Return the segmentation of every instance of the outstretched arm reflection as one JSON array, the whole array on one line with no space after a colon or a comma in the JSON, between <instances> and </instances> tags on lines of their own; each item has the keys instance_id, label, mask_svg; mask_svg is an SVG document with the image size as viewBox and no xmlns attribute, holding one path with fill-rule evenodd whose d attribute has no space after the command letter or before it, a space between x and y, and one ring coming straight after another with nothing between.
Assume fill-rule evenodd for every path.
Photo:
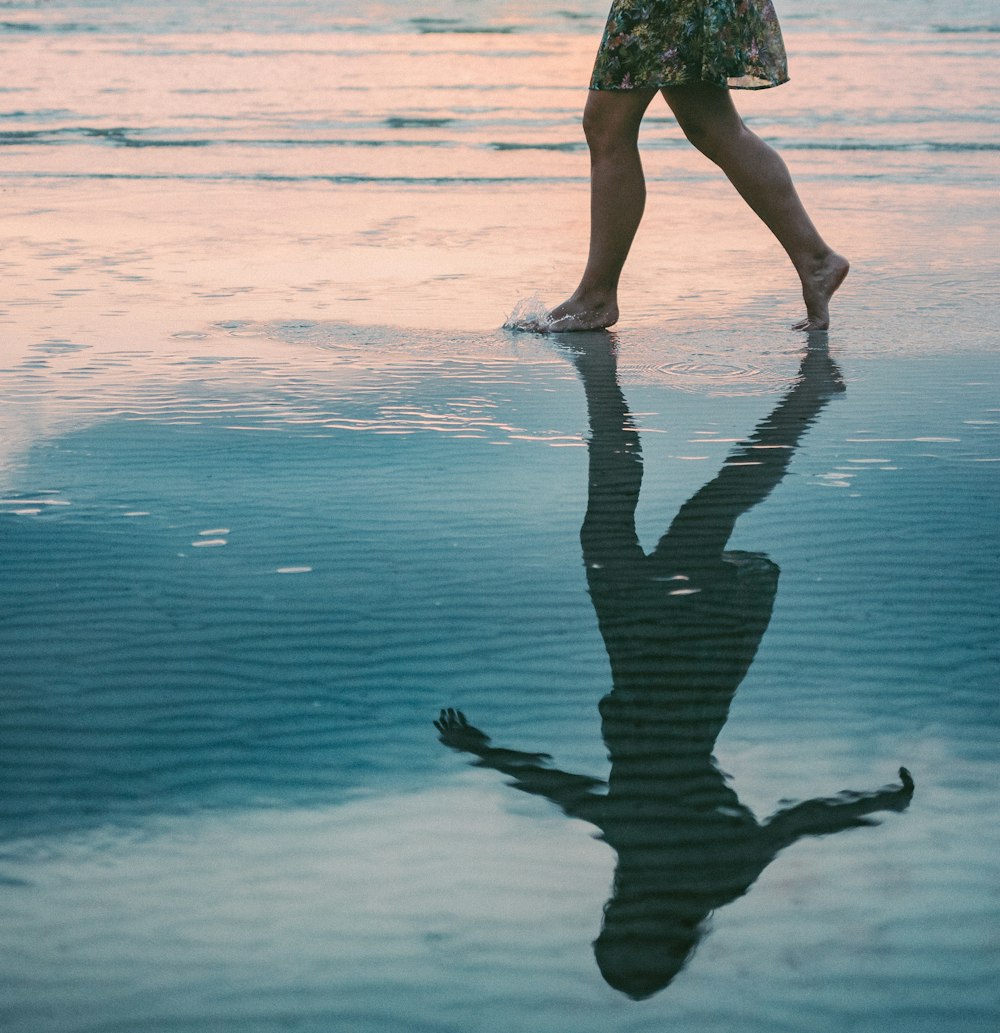
<instances>
[{"instance_id":1,"label":"outstretched arm reflection","mask_svg":"<svg viewBox=\"0 0 1000 1033\"><path fill-rule=\"evenodd\" d=\"M603 792L595 794L594 789L606 789L607 784L604 780L557 770L549 766L550 755L492 747L492 739L475 726L470 725L462 711L449 708L441 711L438 719L433 722L444 744L456 750L472 753L478 757L477 766L492 768L513 777L512 785L528 793L543 796L558 804L567 815L586 819L600 825L601 805L605 798Z\"/></svg>"},{"instance_id":2,"label":"outstretched arm reflection","mask_svg":"<svg viewBox=\"0 0 1000 1033\"><path fill-rule=\"evenodd\" d=\"M800 439L831 397L843 389L838 370L824 349L812 348L804 355L796 381L770 415L730 454L719 473L684 504L651 554L641 549L634 524L642 473L640 442L617 379L615 357L606 335L577 339L573 359L585 386L590 424L588 507L580 536L589 589L611 665L613 689L601 702L602 730L612 768L607 781L555 770L546 755L499 749L457 710L444 710L435 723L445 744L476 755L478 764L510 775L514 788L550 799L566 813L594 823L618 857L612 897L605 906L603 928L593 948L608 983L638 1000L668 985L698 944L708 914L745 893L780 850L804 836L829 834L868 823L867 814L906 808L914 788L909 774L902 769L900 785L809 801L779 812L761 824L740 801L715 764L713 752L735 692L752 662L771 616L780 571L764 554L726 549L737 518L767 497L783 478Z\"/></svg>"}]
</instances>

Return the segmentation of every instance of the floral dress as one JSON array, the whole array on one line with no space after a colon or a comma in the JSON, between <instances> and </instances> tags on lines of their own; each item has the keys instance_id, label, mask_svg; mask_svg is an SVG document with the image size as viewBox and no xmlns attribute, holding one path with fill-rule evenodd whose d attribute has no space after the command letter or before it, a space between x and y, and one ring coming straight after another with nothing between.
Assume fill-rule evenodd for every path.
<instances>
[{"instance_id":1,"label":"floral dress","mask_svg":"<svg viewBox=\"0 0 1000 1033\"><path fill-rule=\"evenodd\" d=\"M759 89L778 85L788 80L786 56L780 27L771 0L614 0L594 67L590 88L596 90L625 90L637 88L656 88L701 82L732 88Z\"/></svg>"}]
</instances>

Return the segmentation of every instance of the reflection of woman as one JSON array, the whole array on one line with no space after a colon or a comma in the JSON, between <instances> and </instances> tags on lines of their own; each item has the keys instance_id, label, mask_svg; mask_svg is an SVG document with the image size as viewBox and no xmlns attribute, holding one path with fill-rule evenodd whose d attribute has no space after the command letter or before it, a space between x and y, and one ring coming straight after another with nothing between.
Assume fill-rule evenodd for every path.
<instances>
[{"instance_id":1,"label":"reflection of woman","mask_svg":"<svg viewBox=\"0 0 1000 1033\"><path fill-rule=\"evenodd\" d=\"M617 286L628 252L644 211L645 185L637 143L640 121L657 92L661 92L687 138L721 169L786 251L800 279L807 314L795 329L823 329L829 325L829 300L848 272L848 262L825 243L805 211L782 158L744 125L733 104L729 90L770 88L788 80L784 44L771 0L614 0L595 64L583 121L591 156L591 229L589 257L576 292L531 329L564 332L608 327L618 321Z\"/></svg>"},{"instance_id":2,"label":"reflection of woman","mask_svg":"<svg viewBox=\"0 0 1000 1033\"><path fill-rule=\"evenodd\" d=\"M667 986L696 946L709 912L743 895L780 850L805 835L821 835L864 824L866 813L907 807L914 783L902 768L902 786L811 801L780 811L760 824L727 784L711 756L734 694L752 662L772 612L779 571L763 554L725 550L737 518L768 495L784 475L799 439L840 384L837 370L824 350L808 350L796 382L777 407L730 456L719 474L686 502L653 552L647 556L638 542L634 519L641 479L640 442L616 378L615 362L605 335L593 335L575 357L586 390L590 420L588 508L581 535L590 592L610 661L614 689L601 701L602 729L612 766L608 782L550 769L545 756L496 748L456 710L445 710L436 724L446 745L478 755L480 764L513 776L514 787L552 799L569 815L594 823L618 856L613 892L594 951L607 982L638 999Z\"/></svg>"}]
</instances>

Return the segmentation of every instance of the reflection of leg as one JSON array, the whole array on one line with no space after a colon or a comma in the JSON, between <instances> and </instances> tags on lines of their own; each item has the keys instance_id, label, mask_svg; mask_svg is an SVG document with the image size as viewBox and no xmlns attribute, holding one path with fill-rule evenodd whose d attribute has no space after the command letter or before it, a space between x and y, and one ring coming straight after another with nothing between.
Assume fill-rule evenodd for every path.
<instances>
[{"instance_id":1,"label":"reflection of leg","mask_svg":"<svg viewBox=\"0 0 1000 1033\"><path fill-rule=\"evenodd\" d=\"M639 124L656 91L650 90L590 91L584 115L584 127L591 155L591 234L588 261L580 283L573 295L549 313L547 329L557 332L597 329L613 325L618 319L617 288L620 274L642 216L645 202L645 183L637 143Z\"/></svg>"},{"instance_id":2,"label":"reflection of leg","mask_svg":"<svg viewBox=\"0 0 1000 1033\"><path fill-rule=\"evenodd\" d=\"M772 412L758 423L751 435L729 454L721 471L684 503L654 552L656 558L671 566L678 555L686 556L689 561L717 556L724 550L738 518L765 499L784 477L801 439L832 396L845 390L839 370L828 353L822 331L809 334L810 345L804 353L796 381Z\"/></svg>"},{"instance_id":3,"label":"reflection of leg","mask_svg":"<svg viewBox=\"0 0 1000 1033\"><path fill-rule=\"evenodd\" d=\"M588 445L588 505L581 535L585 561L591 570L595 564L611 569L626 558L631 561L643 556L635 528L635 516L642 480L642 457L639 436L618 380L616 354L612 335L602 333L576 333L566 350L581 377L585 391L591 436Z\"/></svg>"},{"instance_id":4,"label":"reflection of leg","mask_svg":"<svg viewBox=\"0 0 1000 1033\"><path fill-rule=\"evenodd\" d=\"M823 329L829 325L829 300L846 276L849 268L847 260L833 251L820 236L803 206L783 160L775 151L747 128L737 113L728 90L704 84L665 88L663 94L687 137L697 148L722 169L740 194L774 234L788 254L800 278L807 315L795 328L804 330Z\"/></svg>"}]
</instances>

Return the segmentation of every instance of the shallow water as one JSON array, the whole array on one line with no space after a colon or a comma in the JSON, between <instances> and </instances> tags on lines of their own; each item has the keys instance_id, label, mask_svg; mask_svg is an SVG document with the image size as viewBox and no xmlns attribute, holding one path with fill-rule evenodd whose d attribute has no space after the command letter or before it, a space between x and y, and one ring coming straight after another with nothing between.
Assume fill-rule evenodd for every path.
<instances>
[{"instance_id":1,"label":"shallow water","mask_svg":"<svg viewBox=\"0 0 1000 1033\"><path fill-rule=\"evenodd\" d=\"M643 1029L680 1018L691 1028L885 1029L990 1028L996 872L995 519L1000 457L993 357L958 355L911 361L842 357L845 383L798 444L783 481L739 522L729 547L765 553L782 571L771 622L715 748L743 804L764 817L786 800L877 788L907 764L918 783L912 806L879 825L801 841L778 855L748 892L717 911L694 959L663 993L639 1005L604 985L592 956L615 859L590 826L440 747L430 721L442 706L460 706L504 747L550 752L561 769L608 777L597 704L612 685L577 537L588 499L588 404L567 357L539 342L453 340L447 353L406 353L327 329L323 341L285 341L285 367L193 355L169 389L104 394L83 425L39 435L8 478L2 503L5 684L3 901L8 1029L216 1028L489 1029L499 1008L514 1029ZM620 372L646 457L637 530L646 549L793 383L798 358L791 353L755 373L722 364ZM58 411L59 379L51 376L51 410Z\"/></svg>"},{"instance_id":2,"label":"shallow water","mask_svg":"<svg viewBox=\"0 0 1000 1033\"><path fill-rule=\"evenodd\" d=\"M457 4L355 11L329 4L4 4L3 251L0 441L0 773L0 1022L15 1032L135 1030L495 1030L589 1030L990 1031L997 1025L997 514L1000 443L995 341L995 28L990 4L845 5L832 25L814 3L780 7L792 56L793 84L740 100L758 129L781 146L813 208L855 260L826 353L784 330L798 309L781 255L664 120L644 132L651 205L626 283L627 319L617 335L561 342L496 330L518 298L565 289L585 240L586 160L574 119L603 13ZM455 752L440 744L432 720L455 706L510 754ZM822 818L757 825L792 802L819 799ZM904 764L917 782L912 801L875 792ZM634 533L648 554L672 525L660 567L635 553ZM684 926L696 949L670 972ZM451 728L454 744L482 748L476 737ZM642 928L619 917L637 899Z\"/></svg>"}]
</instances>

